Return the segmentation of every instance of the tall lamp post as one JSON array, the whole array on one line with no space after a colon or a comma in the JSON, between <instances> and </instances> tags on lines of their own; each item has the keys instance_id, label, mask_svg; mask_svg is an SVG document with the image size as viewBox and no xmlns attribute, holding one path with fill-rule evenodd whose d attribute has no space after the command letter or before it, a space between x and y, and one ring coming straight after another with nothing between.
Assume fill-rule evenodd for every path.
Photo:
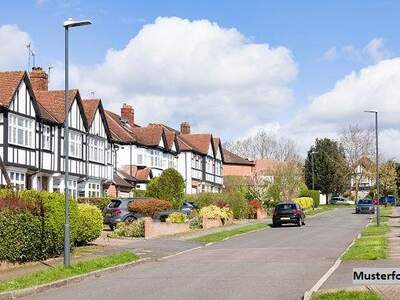
<instances>
[{"instance_id":1,"label":"tall lamp post","mask_svg":"<svg viewBox=\"0 0 400 300\"><path fill-rule=\"evenodd\" d=\"M65 79L64 102L64 172L65 176L64 181L65 203L65 216L64 239L64 265L69 267L70 263L70 237L69 202L69 190L68 186L69 176L69 151L68 110L68 105L67 96L69 88L69 46L69 28L81 26L90 25L91 21L87 20L75 21L71 18L67 19L63 24L65 31Z\"/></svg>"},{"instance_id":2,"label":"tall lamp post","mask_svg":"<svg viewBox=\"0 0 400 300\"><path fill-rule=\"evenodd\" d=\"M381 225L379 224L380 219L380 211L379 207L380 193L379 174L379 160L378 155L379 157L378 138L378 112L374 110L367 110L366 113L370 113L374 114L375 118L375 143L376 149L375 153L376 165L376 179L377 197L378 201L377 205L376 216L377 226Z\"/></svg>"}]
</instances>

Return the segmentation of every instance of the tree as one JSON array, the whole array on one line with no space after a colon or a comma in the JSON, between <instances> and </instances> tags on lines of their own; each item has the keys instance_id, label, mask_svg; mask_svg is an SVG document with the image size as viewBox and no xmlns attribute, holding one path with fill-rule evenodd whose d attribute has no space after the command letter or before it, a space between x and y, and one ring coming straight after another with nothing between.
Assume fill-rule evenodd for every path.
<instances>
[{"instance_id":1,"label":"tree","mask_svg":"<svg viewBox=\"0 0 400 300\"><path fill-rule=\"evenodd\" d=\"M185 186L183 178L177 170L171 168L164 170L160 176L152 179L149 183L146 192L146 197L152 197L157 198L171 202L173 207L179 209L182 205L184 198L184 190Z\"/></svg>"},{"instance_id":2,"label":"tree","mask_svg":"<svg viewBox=\"0 0 400 300\"><path fill-rule=\"evenodd\" d=\"M270 192L275 198L279 192L281 199L279 200L286 200L288 201L298 196L301 188L304 184L304 180L301 166L299 162L295 160L290 160L282 163L276 166L273 173L274 179L272 186L271 184Z\"/></svg>"},{"instance_id":3,"label":"tree","mask_svg":"<svg viewBox=\"0 0 400 300\"><path fill-rule=\"evenodd\" d=\"M349 174L348 174L351 178L352 186L355 190L356 198L357 200L361 182L366 179L370 179L372 175L372 171L374 164L372 160L372 157L374 153L374 138L371 130L363 130L357 125L349 125L349 127L343 131L340 137L340 143L345 153L348 166Z\"/></svg>"},{"instance_id":4,"label":"tree","mask_svg":"<svg viewBox=\"0 0 400 300\"><path fill-rule=\"evenodd\" d=\"M271 159L283 161L300 159L295 144L291 139L277 138L276 136L272 135L264 130L259 130L256 134L244 139L233 141L235 142L229 142L224 144L224 148L240 156L254 160L257 159Z\"/></svg>"},{"instance_id":5,"label":"tree","mask_svg":"<svg viewBox=\"0 0 400 300\"><path fill-rule=\"evenodd\" d=\"M327 138L316 139L315 146L312 146L308 152L307 158L305 162L305 166L304 173L306 184L309 189L312 189L312 155L314 155L314 175L315 189L321 191L329 200L329 195L333 193L343 193L349 185L349 178L348 176L349 172L345 157L344 149L339 146L337 142ZM315 155L311 153L316 152Z\"/></svg>"},{"instance_id":6,"label":"tree","mask_svg":"<svg viewBox=\"0 0 400 300\"><path fill-rule=\"evenodd\" d=\"M380 175L380 192L381 196L385 196L393 194L395 194L396 190L396 183L397 177L396 166L394 162L392 161L388 161L386 162L380 166L379 171Z\"/></svg>"}]
</instances>

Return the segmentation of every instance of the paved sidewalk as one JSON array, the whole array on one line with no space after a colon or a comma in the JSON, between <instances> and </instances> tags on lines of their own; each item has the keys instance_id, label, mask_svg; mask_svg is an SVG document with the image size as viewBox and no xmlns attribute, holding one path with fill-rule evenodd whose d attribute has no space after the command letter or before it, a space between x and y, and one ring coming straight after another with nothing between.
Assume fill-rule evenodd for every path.
<instances>
[{"instance_id":1,"label":"paved sidewalk","mask_svg":"<svg viewBox=\"0 0 400 300\"><path fill-rule=\"evenodd\" d=\"M400 267L400 207L394 207L389 218L388 224L390 228L387 235L388 239L388 248L389 246L388 259L380 260L348 261L342 262L339 267L323 285L319 291L320 292L329 292L341 290L372 290L378 293L383 300L389 300L400 299L400 285L388 285L358 286L352 284L352 274L353 268L361 267L372 268L395 268Z\"/></svg>"}]
</instances>

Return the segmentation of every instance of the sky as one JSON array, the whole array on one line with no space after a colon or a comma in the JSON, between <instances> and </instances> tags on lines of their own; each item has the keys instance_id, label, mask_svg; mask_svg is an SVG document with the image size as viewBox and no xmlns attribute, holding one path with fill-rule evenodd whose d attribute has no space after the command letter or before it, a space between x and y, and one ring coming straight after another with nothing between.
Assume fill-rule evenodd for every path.
<instances>
[{"instance_id":1,"label":"sky","mask_svg":"<svg viewBox=\"0 0 400 300\"><path fill-rule=\"evenodd\" d=\"M0 71L28 69L27 42L31 43L37 65L47 69L51 65L50 84L51 89L63 89L64 43L63 21L68 18L93 20L92 26L70 29L70 43L71 87L79 88L84 98L95 97L102 98L105 108L118 112L123 102L134 106L137 123L144 125L150 122L163 122L177 128L182 121L189 121L194 132L210 132L226 141L242 138L264 129L280 137L293 139L303 155L317 137L336 137L350 124L357 124L363 128L371 128L373 118L362 112L367 109L378 109L380 121L380 140L385 158L399 158L397 152L400 147L400 128L398 120L400 109L400 41L398 37L400 2L384 0L310 1L234 1L167 1L127 1L37 0L0 1Z\"/></svg>"}]
</instances>

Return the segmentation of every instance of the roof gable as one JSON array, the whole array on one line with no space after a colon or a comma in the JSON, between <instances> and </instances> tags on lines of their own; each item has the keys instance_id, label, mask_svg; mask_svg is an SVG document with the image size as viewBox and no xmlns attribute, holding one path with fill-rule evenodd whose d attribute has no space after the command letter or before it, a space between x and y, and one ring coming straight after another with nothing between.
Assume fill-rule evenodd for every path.
<instances>
[{"instance_id":1,"label":"roof gable","mask_svg":"<svg viewBox=\"0 0 400 300\"><path fill-rule=\"evenodd\" d=\"M184 151L189 151L193 150L198 152L204 155L208 155L210 144L212 148L213 147L212 142L212 135L210 134L182 134L178 136L181 140L181 141L179 145L180 149Z\"/></svg>"},{"instance_id":2,"label":"roof gable","mask_svg":"<svg viewBox=\"0 0 400 300\"><path fill-rule=\"evenodd\" d=\"M27 75L25 71L14 71L10 72L0 72L0 105L6 107L8 107L16 92L20 84L23 79Z\"/></svg>"},{"instance_id":3,"label":"roof gable","mask_svg":"<svg viewBox=\"0 0 400 300\"><path fill-rule=\"evenodd\" d=\"M126 129L124 127L118 115L110 111L105 110L105 115L108 127L110 132L111 138L114 142L126 144L134 143L135 139L133 135Z\"/></svg>"}]
</instances>

